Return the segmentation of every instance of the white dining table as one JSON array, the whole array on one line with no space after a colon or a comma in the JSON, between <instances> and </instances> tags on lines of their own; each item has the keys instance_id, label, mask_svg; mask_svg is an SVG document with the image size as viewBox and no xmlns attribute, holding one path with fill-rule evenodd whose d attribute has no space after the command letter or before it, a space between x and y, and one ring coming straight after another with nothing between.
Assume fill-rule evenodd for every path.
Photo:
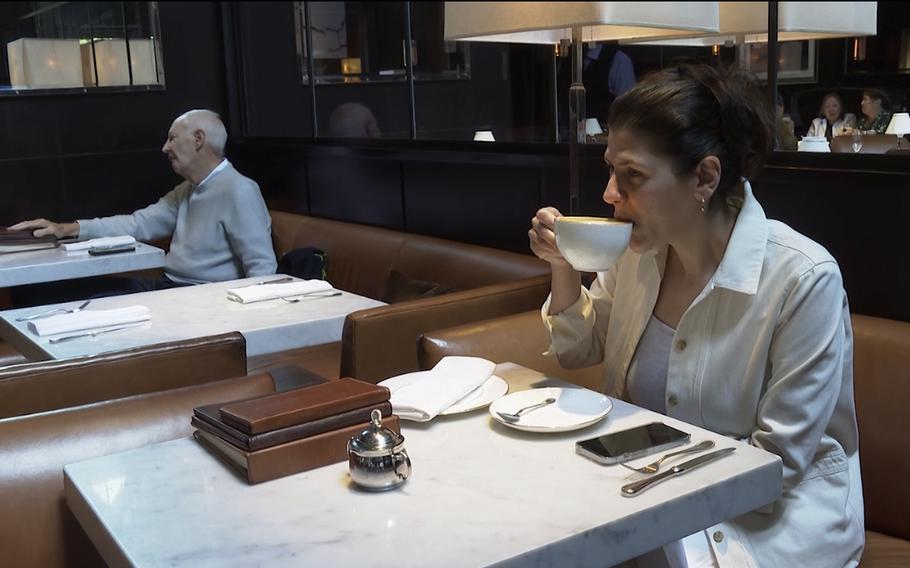
<instances>
[{"instance_id":1,"label":"white dining table","mask_svg":"<svg viewBox=\"0 0 910 568\"><path fill-rule=\"evenodd\" d=\"M0 254L0 288L14 286L112 274L163 267L166 253L161 249L144 243L137 243L134 251L100 256L92 256L86 251L66 252L62 246L56 248Z\"/></svg>"},{"instance_id":2,"label":"white dining table","mask_svg":"<svg viewBox=\"0 0 910 568\"><path fill-rule=\"evenodd\" d=\"M414 469L402 487L385 493L363 492L351 483L346 461L252 486L189 437L64 466L66 502L107 563L112 567L131 566L330 566L413 567L536 566L541 567L610 566L775 501L781 495L782 465L777 456L740 442L615 399L607 418L582 430L560 433L539 433L514 430L492 419L486 409L438 418L426 423L402 422L402 435ZM720 448L735 447L731 454L663 482L632 498L620 495L619 487L640 475L616 466L603 466L575 454L575 441L660 420L692 434L692 444L709 438ZM543 386L573 386L507 362L495 369L513 391Z\"/></svg>"},{"instance_id":3,"label":"white dining table","mask_svg":"<svg viewBox=\"0 0 910 568\"><path fill-rule=\"evenodd\" d=\"M28 327L28 322L17 319L57 307L74 308L82 302L73 302L0 311L0 337L16 347L31 360L65 359L238 331L245 337L248 357L311 346L340 340L345 317L353 311L385 305L380 301L345 291L333 297L302 297L299 302L293 303L279 298L246 304L229 300L226 293L229 289L283 277L279 274L266 277L257 277L93 299L85 310L107 310L139 305L148 307L150 320L133 327L55 343L50 342L57 336L39 336Z\"/></svg>"}]
</instances>

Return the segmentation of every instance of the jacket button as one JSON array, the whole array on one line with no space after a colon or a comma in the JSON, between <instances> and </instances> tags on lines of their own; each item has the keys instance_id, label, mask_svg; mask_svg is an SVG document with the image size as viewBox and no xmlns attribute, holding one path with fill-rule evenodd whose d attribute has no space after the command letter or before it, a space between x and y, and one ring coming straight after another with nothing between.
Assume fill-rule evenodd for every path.
<instances>
[{"instance_id":1,"label":"jacket button","mask_svg":"<svg viewBox=\"0 0 910 568\"><path fill-rule=\"evenodd\" d=\"M721 543L722 542L724 538L724 534L720 531L715 531L712 536L713 540L717 543Z\"/></svg>"},{"instance_id":2,"label":"jacket button","mask_svg":"<svg viewBox=\"0 0 910 568\"><path fill-rule=\"evenodd\" d=\"M676 395L669 395L667 401L669 405L673 407L677 406L678 403L678 399Z\"/></svg>"},{"instance_id":3,"label":"jacket button","mask_svg":"<svg viewBox=\"0 0 910 568\"><path fill-rule=\"evenodd\" d=\"M678 340L676 344L676 351L681 352L685 350L687 346L687 342L684 340Z\"/></svg>"}]
</instances>

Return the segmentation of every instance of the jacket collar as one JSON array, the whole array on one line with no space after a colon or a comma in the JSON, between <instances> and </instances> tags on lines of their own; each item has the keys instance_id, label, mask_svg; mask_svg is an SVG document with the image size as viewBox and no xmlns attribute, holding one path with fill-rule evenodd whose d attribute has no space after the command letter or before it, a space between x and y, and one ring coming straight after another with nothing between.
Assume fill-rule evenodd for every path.
<instances>
[{"instance_id":1,"label":"jacket collar","mask_svg":"<svg viewBox=\"0 0 910 568\"><path fill-rule=\"evenodd\" d=\"M743 179L743 204L736 221L724 255L714 275L714 285L753 296L757 291L767 246L768 230L767 218L761 206L753 195L750 183Z\"/></svg>"}]
</instances>

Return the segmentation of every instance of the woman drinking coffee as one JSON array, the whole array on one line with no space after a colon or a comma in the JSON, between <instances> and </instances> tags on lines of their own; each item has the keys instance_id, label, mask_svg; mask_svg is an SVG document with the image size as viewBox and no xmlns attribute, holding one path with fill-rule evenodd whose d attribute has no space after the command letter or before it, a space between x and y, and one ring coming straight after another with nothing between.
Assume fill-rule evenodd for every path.
<instances>
[{"instance_id":1,"label":"woman drinking coffee","mask_svg":"<svg viewBox=\"0 0 910 568\"><path fill-rule=\"evenodd\" d=\"M559 211L549 206L537 211L528 234L533 252L552 266L552 291L541 312L551 338L550 350L565 368L606 363L605 393L751 444L781 457L783 470L783 495L773 504L702 531L646 556L664 555L671 566L806 566L810 567L857 566L864 546L863 509L852 380L852 337L849 307L836 260L821 246L782 223L767 219L749 184L772 146L772 112L764 103L766 95L743 73L696 65L666 69L647 78L614 102L610 110L608 146L603 158L610 175L603 196L617 219L633 223L628 249L608 271L600 272L588 290L555 245L553 230Z\"/></svg>"}]
</instances>

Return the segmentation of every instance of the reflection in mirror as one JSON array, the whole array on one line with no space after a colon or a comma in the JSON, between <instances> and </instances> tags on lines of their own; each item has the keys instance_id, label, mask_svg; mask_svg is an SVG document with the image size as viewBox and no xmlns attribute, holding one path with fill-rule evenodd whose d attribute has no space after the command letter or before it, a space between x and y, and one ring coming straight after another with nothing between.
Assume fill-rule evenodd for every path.
<instances>
[{"instance_id":1,"label":"reflection in mirror","mask_svg":"<svg viewBox=\"0 0 910 568\"><path fill-rule=\"evenodd\" d=\"M91 87L121 87L163 85L164 79L159 41L157 2L18 2L0 4L0 37L6 46L6 57L0 70L0 92L18 95L39 90L76 89L87 91Z\"/></svg>"}]
</instances>

